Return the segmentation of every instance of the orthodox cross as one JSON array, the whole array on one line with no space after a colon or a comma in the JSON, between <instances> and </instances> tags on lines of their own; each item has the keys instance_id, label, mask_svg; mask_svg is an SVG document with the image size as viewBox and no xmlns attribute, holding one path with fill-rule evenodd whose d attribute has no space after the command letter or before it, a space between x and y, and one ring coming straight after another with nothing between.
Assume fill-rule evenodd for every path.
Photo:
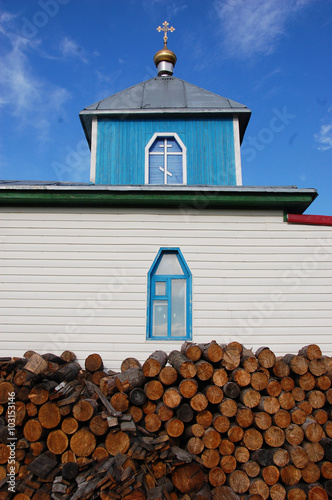
<instances>
[{"instance_id":1,"label":"orthodox cross","mask_svg":"<svg viewBox=\"0 0 332 500\"><path fill-rule=\"evenodd\" d=\"M162 26L163 27L159 26L156 28L158 31L159 32L163 31L164 32L164 36L163 39L166 46L168 38L167 33L168 31L173 32L175 29L172 25L169 29L169 24L166 20L163 24L162 22Z\"/></svg>"}]
</instances>

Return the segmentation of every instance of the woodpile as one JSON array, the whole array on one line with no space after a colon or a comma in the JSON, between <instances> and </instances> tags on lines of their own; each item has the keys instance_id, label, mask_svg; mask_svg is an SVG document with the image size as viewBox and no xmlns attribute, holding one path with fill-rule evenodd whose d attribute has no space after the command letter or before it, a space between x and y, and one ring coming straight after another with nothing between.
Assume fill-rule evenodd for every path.
<instances>
[{"instance_id":1,"label":"woodpile","mask_svg":"<svg viewBox=\"0 0 332 500\"><path fill-rule=\"evenodd\" d=\"M92 354L86 358L84 369L75 361L75 355L67 350L60 356L27 352L23 358L0 358L0 500L101 499L151 500L266 499L279 500L328 499L332 494L332 357L323 356L318 345L305 346L297 354L278 357L266 346L254 353L235 341L225 346L213 341L202 346L186 341L180 349L169 354L159 351L152 353L143 365L133 357L123 360L120 373L105 372L100 354Z\"/></svg>"}]
</instances>

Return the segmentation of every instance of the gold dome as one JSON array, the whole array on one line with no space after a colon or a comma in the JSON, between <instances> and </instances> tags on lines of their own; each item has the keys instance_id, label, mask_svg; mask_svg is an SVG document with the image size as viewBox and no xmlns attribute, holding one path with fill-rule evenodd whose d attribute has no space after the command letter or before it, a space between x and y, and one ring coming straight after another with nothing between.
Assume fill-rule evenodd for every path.
<instances>
[{"instance_id":1,"label":"gold dome","mask_svg":"<svg viewBox=\"0 0 332 500\"><path fill-rule=\"evenodd\" d=\"M165 42L164 48L156 53L154 57L154 62L157 67L160 62L164 61L172 63L175 66L177 59L177 58L174 52L168 49L166 44Z\"/></svg>"}]
</instances>

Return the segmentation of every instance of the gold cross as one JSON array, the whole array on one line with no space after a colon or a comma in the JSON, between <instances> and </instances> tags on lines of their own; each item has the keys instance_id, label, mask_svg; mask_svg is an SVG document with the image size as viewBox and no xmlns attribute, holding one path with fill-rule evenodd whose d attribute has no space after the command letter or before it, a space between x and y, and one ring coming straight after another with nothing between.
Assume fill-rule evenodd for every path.
<instances>
[{"instance_id":1,"label":"gold cross","mask_svg":"<svg viewBox=\"0 0 332 500\"><path fill-rule=\"evenodd\" d=\"M175 29L172 25L169 29L169 24L166 20L162 25L164 27L158 26L157 31L158 29L158 32L164 31L164 35L163 39L165 44L167 44L168 37L167 34L168 31L173 32Z\"/></svg>"}]
</instances>

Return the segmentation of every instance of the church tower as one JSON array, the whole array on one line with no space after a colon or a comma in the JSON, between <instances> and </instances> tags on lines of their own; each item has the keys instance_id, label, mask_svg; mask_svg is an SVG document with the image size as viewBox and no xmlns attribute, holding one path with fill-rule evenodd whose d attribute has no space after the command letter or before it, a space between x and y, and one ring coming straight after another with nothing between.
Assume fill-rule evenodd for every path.
<instances>
[{"instance_id":1,"label":"church tower","mask_svg":"<svg viewBox=\"0 0 332 500\"><path fill-rule=\"evenodd\" d=\"M154 61L157 68L157 76L111 96L87 107L79 115L91 152L90 182L97 185L137 185L181 186L242 186L240 147L251 113L246 106L212 93L173 76L173 72L176 61L176 54L167 48L167 33L174 30L166 21L156 29L164 32L164 47L154 55Z\"/></svg>"}]
</instances>

